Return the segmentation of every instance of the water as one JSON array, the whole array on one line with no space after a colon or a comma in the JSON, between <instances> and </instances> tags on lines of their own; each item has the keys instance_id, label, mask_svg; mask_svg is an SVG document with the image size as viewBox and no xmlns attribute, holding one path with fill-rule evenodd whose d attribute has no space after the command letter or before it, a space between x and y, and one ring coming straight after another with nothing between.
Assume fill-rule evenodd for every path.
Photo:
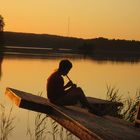
<instances>
[{"instance_id":1,"label":"water","mask_svg":"<svg viewBox=\"0 0 140 140\"><path fill-rule=\"evenodd\" d=\"M105 99L107 90L106 88L108 84L117 89L119 89L119 93L125 97L129 94L132 98L138 89L140 89L140 63L119 62L101 61L97 61L89 59L76 59L70 58L71 62L73 63L73 67L68 76L72 79L72 81L82 88L87 96L95 97ZM11 102L4 94L6 87L10 87L21 90L29 92L35 94L42 92L44 97L46 97L46 86L47 78L58 66L59 61L63 58L58 57L54 59L50 57L45 59L34 58L30 58L12 57L5 56L1 65L1 69L2 75L1 73L0 88L0 102L6 106L8 112L9 108L12 104ZM14 105L13 114L16 118L16 125L15 129L10 137L10 140L14 140L23 139L29 139L26 135L27 126L28 110L20 109ZM34 122L31 118L31 126L34 127ZM33 112L29 117L34 118ZM67 78L65 78L65 82L68 82Z\"/></svg>"}]
</instances>

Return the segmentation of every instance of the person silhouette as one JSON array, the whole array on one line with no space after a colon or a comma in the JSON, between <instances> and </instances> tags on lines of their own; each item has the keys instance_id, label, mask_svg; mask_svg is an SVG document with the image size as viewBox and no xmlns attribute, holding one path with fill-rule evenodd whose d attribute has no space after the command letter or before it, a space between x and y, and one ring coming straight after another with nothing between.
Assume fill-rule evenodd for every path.
<instances>
[{"instance_id":1,"label":"person silhouette","mask_svg":"<svg viewBox=\"0 0 140 140\"><path fill-rule=\"evenodd\" d=\"M83 91L80 87L78 87L69 79L70 81L64 85L64 80L62 76L67 76L67 75L71 69L72 68L72 64L69 60L65 59L60 61L59 66L57 70L51 74L47 80L47 84L46 86L47 92L47 96L50 101L51 102L58 105L63 106L68 106L77 104L77 102L81 102L80 103L83 108L87 108L89 112L93 113L97 115L100 115L95 108L94 109L88 101Z\"/></svg>"}]
</instances>

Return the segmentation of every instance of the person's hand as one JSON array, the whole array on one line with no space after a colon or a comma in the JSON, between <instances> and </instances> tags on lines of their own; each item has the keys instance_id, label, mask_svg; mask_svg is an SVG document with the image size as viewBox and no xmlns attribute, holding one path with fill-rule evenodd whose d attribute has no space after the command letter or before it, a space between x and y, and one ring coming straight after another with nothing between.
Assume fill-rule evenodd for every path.
<instances>
[{"instance_id":1,"label":"person's hand","mask_svg":"<svg viewBox=\"0 0 140 140\"><path fill-rule=\"evenodd\" d=\"M70 80L67 84L68 87L73 86L73 82L71 81Z\"/></svg>"}]
</instances>

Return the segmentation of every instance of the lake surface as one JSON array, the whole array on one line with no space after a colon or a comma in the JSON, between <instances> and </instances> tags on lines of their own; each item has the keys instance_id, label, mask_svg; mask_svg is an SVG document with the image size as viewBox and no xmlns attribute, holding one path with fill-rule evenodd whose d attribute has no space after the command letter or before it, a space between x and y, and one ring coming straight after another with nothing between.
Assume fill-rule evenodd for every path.
<instances>
[{"instance_id":1,"label":"lake surface","mask_svg":"<svg viewBox=\"0 0 140 140\"><path fill-rule=\"evenodd\" d=\"M114 87L119 90L119 94L125 97L130 96L134 98L136 91L140 89L140 62L135 63L123 62L101 61L96 61L91 59L87 59L79 58L79 59L70 57L70 59L73 64L73 67L69 73L69 77L70 77L72 81L82 88L87 96L95 97L99 98L106 99L107 85ZM35 58L27 57L26 58L20 57L11 57L5 56L1 64L1 68L0 91L0 102L8 109L5 111L9 111L10 107L12 104L11 102L4 94L6 87L10 87L36 94L42 93L45 98L46 96L46 84L48 76L58 67L58 63L63 58L59 57L51 58L51 57L44 59ZM15 128L11 136L10 140L14 140L23 139L29 139L26 135L27 128L28 110L20 109L13 105L13 115L16 116L15 124L16 124ZM34 123L33 119L33 113L30 113L31 120L30 122L32 127L34 127ZM65 77L65 82L69 81Z\"/></svg>"}]
</instances>

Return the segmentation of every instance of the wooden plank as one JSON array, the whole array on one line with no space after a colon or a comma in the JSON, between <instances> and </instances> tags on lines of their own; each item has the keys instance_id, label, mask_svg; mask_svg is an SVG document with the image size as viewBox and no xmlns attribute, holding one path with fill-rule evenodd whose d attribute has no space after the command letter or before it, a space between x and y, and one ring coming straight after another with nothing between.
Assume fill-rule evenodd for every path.
<instances>
[{"instance_id":1,"label":"wooden plank","mask_svg":"<svg viewBox=\"0 0 140 140\"><path fill-rule=\"evenodd\" d=\"M31 93L25 93L25 92L10 88L7 88L5 94L18 106L22 108L23 108L39 112L45 113L55 120L63 126L74 134L81 139L86 140L92 140L90 139L97 140L103 140L100 137L93 133L89 130L81 125L71 118L62 112L61 112L60 108L51 103L46 99L45 98L30 94Z\"/></svg>"},{"instance_id":2,"label":"wooden plank","mask_svg":"<svg viewBox=\"0 0 140 140\"><path fill-rule=\"evenodd\" d=\"M115 121L111 121L114 119L110 119L106 117L100 117L90 113L87 110L74 106L65 107L57 106L51 103L46 99L32 94L17 90L11 88L7 88L5 93L13 101L20 107L28 109L28 104L30 109L35 111L39 111L45 113L55 120L60 124L77 136L82 140L99 140L103 139L108 140L121 140L119 139L127 140L140 139L140 129L135 128L131 125L124 125L123 123L119 123L118 124L117 119ZM33 107L35 106L39 104L40 108L39 108ZM42 110L39 109L43 107L40 106L44 106ZM30 101L32 105L30 107Z\"/></svg>"},{"instance_id":3,"label":"wooden plank","mask_svg":"<svg viewBox=\"0 0 140 140\"><path fill-rule=\"evenodd\" d=\"M37 98L34 96L30 97L32 96L27 96L29 95L24 93L24 92L10 88L8 88L7 87L6 92L5 94L18 106L22 108L28 109L30 110L37 111L42 113L46 113L48 114L52 111L51 107L46 104L45 105L46 101L46 100L39 96Z\"/></svg>"},{"instance_id":4,"label":"wooden plank","mask_svg":"<svg viewBox=\"0 0 140 140\"><path fill-rule=\"evenodd\" d=\"M120 125L133 128L134 126L135 125L131 122L126 121L122 119L117 118L112 116L107 115L103 117L114 123L120 124Z\"/></svg>"}]
</instances>

